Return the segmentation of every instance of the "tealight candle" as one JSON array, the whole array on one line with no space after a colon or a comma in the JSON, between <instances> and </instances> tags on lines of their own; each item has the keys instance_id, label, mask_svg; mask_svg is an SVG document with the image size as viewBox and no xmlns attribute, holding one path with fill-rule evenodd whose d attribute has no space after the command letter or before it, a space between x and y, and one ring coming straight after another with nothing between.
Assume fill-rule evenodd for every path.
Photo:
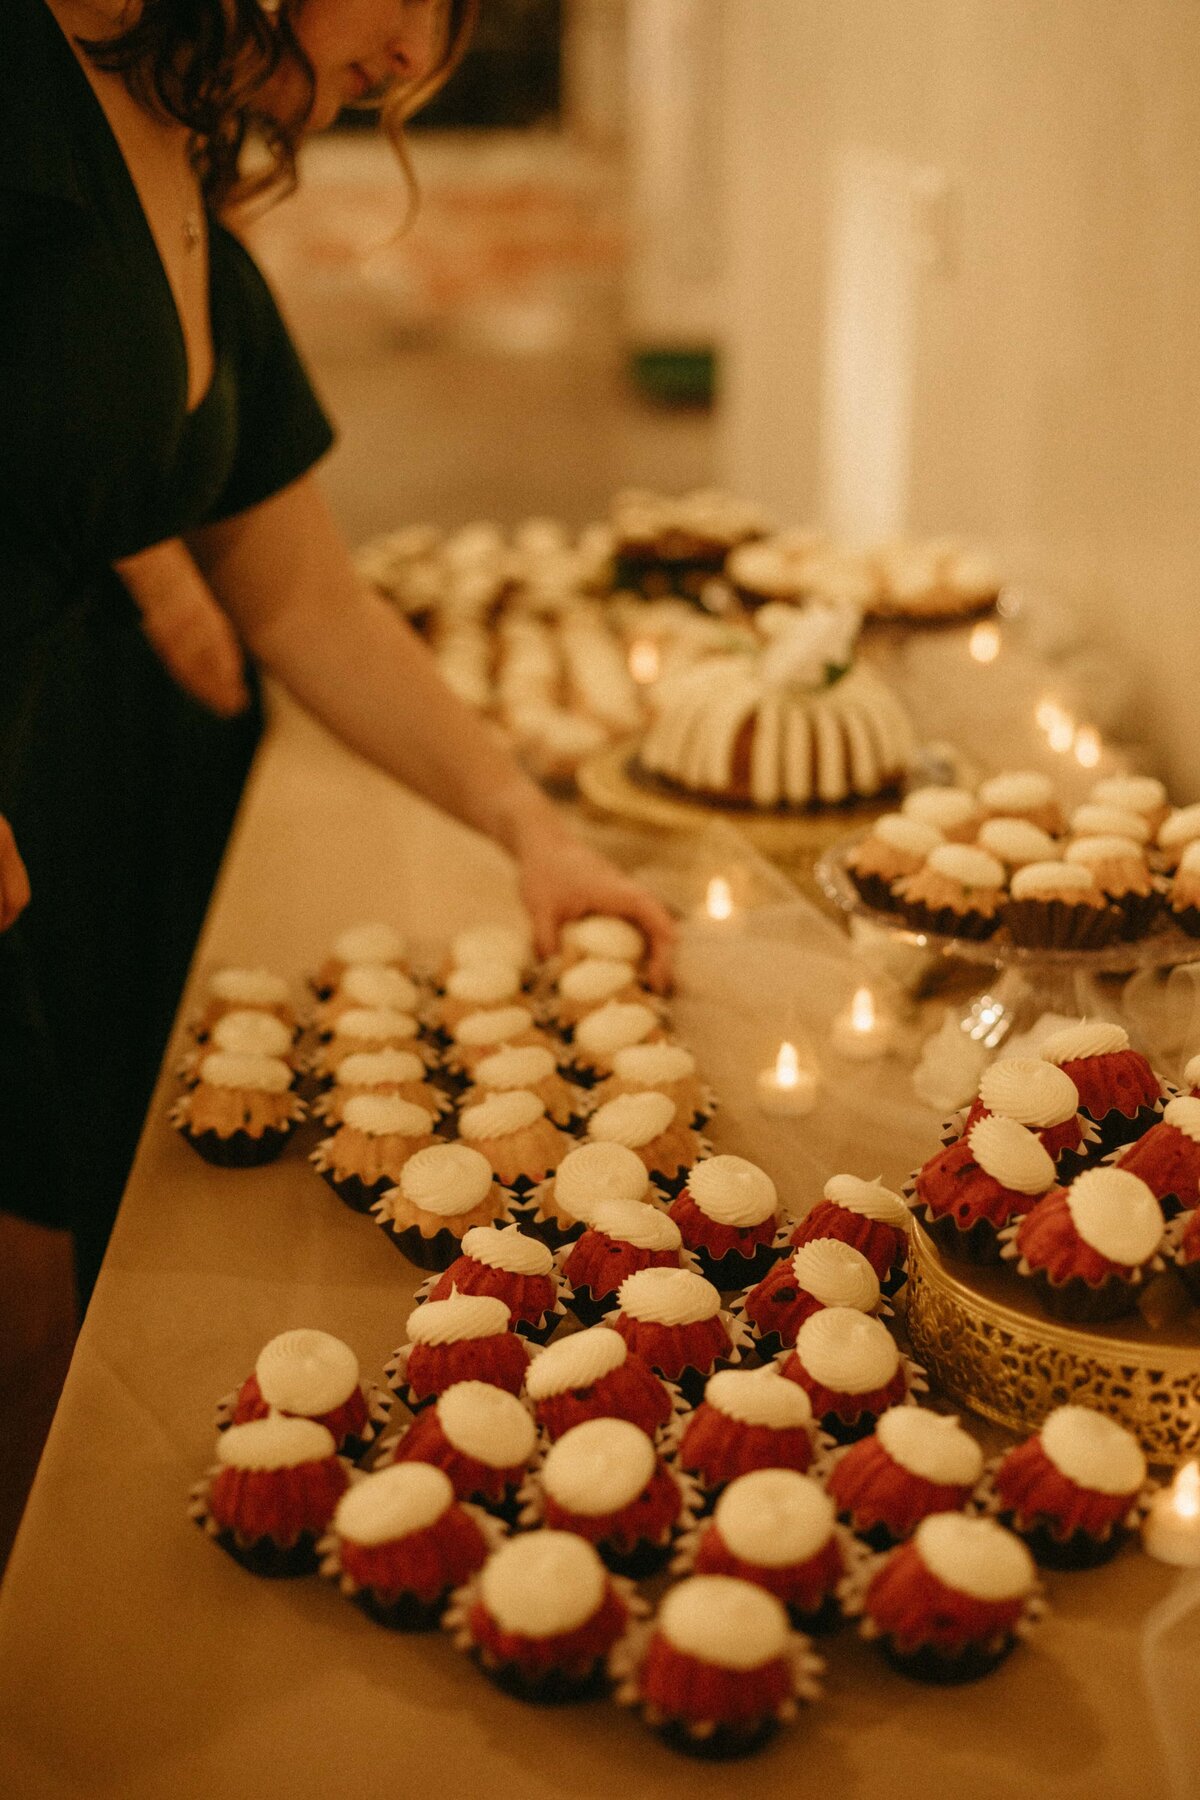
<instances>
[{"instance_id":1,"label":"tealight candle","mask_svg":"<svg viewBox=\"0 0 1200 1800\"><path fill-rule=\"evenodd\" d=\"M1171 1485L1155 1494L1149 1506L1142 1528L1143 1546L1147 1553L1162 1561L1180 1566L1200 1566L1200 1463L1192 1459L1179 1471Z\"/></svg>"},{"instance_id":2,"label":"tealight candle","mask_svg":"<svg viewBox=\"0 0 1200 1800\"><path fill-rule=\"evenodd\" d=\"M705 916L715 922L722 923L729 920L736 911L730 882L724 877L718 875L711 877L707 885L703 910Z\"/></svg>"},{"instance_id":3,"label":"tealight candle","mask_svg":"<svg viewBox=\"0 0 1200 1800\"><path fill-rule=\"evenodd\" d=\"M970 655L980 664L989 664L997 658L1001 649L1001 635L999 627L993 622L985 621L976 625L971 633L968 646Z\"/></svg>"},{"instance_id":4,"label":"tealight candle","mask_svg":"<svg viewBox=\"0 0 1200 1800\"><path fill-rule=\"evenodd\" d=\"M638 638L631 643L628 654L628 666L632 679L640 686L650 686L658 680L661 672L661 654L658 644L651 638Z\"/></svg>"},{"instance_id":5,"label":"tealight candle","mask_svg":"<svg viewBox=\"0 0 1200 1800\"><path fill-rule=\"evenodd\" d=\"M886 1054L892 1041L891 1023L877 1005L874 994L869 986L860 986L855 992L848 1007L832 1021L830 1032L832 1048L840 1055L857 1060L872 1059Z\"/></svg>"},{"instance_id":6,"label":"tealight candle","mask_svg":"<svg viewBox=\"0 0 1200 1800\"><path fill-rule=\"evenodd\" d=\"M786 1040L780 1047L775 1063L758 1074L756 1086L758 1107L764 1112L776 1116L800 1116L810 1111L816 1101L817 1087L816 1079L812 1072L801 1065L796 1046Z\"/></svg>"}]
</instances>

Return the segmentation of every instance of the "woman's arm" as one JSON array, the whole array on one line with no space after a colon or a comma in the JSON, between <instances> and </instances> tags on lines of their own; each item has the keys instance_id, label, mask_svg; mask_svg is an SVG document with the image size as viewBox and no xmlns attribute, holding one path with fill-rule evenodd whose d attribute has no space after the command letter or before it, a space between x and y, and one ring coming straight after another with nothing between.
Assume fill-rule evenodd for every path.
<instances>
[{"instance_id":1,"label":"woman's arm","mask_svg":"<svg viewBox=\"0 0 1200 1800\"><path fill-rule=\"evenodd\" d=\"M675 925L663 906L580 841L487 725L448 690L427 648L387 603L358 579L319 486L309 475L237 517L200 530L188 540L200 569L252 652L300 701L349 746L462 821L501 843L514 856L540 954L553 950L561 923L588 911L613 912L638 923L650 938L650 978L657 987L668 984Z\"/></svg>"},{"instance_id":2,"label":"woman's arm","mask_svg":"<svg viewBox=\"0 0 1200 1800\"><path fill-rule=\"evenodd\" d=\"M26 869L16 844L12 828L4 817L0 815L0 931L6 930L15 922L30 900L30 885Z\"/></svg>"},{"instance_id":3,"label":"woman's arm","mask_svg":"<svg viewBox=\"0 0 1200 1800\"><path fill-rule=\"evenodd\" d=\"M220 716L231 718L249 705L241 648L228 618L215 601L188 550L180 540L170 540L117 562L114 567L139 609L145 635L176 682L201 703Z\"/></svg>"}]
</instances>

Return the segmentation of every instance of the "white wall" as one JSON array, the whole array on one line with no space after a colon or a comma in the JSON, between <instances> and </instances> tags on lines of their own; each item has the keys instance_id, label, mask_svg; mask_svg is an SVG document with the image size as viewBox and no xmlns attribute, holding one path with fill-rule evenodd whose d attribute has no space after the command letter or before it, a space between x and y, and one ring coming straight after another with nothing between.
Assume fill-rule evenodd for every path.
<instances>
[{"instance_id":1,"label":"white wall","mask_svg":"<svg viewBox=\"0 0 1200 1800\"><path fill-rule=\"evenodd\" d=\"M1200 681L1200 6L1193 0L726 0L722 118L729 245L722 476L797 523L818 517L867 538L884 529L969 532L995 544L1015 577L1069 597L1131 671L1148 735L1182 794L1200 794L1200 735L1193 727L1193 697Z\"/></svg>"}]
</instances>

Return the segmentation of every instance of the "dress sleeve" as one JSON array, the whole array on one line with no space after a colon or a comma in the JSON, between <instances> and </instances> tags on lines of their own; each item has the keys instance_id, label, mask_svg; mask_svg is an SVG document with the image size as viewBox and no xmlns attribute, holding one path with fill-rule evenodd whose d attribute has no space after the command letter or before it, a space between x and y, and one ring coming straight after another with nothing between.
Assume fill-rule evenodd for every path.
<instances>
[{"instance_id":1,"label":"dress sleeve","mask_svg":"<svg viewBox=\"0 0 1200 1800\"><path fill-rule=\"evenodd\" d=\"M212 228L214 326L227 335L237 389L237 443L230 474L206 521L212 523L241 512L273 495L306 473L330 449L335 435L293 343L269 287L250 254L231 233L216 224Z\"/></svg>"}]
</instances>

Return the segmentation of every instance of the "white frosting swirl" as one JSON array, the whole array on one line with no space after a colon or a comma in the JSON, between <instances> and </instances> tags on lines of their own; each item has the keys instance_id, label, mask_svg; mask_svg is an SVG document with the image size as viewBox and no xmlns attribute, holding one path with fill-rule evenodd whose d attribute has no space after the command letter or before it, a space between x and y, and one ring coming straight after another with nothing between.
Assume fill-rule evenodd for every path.
<instances>
[{"instance_id":1,"label":"white frosting swirl","mask_svg":"<svg viewBox=\"0 0 1200 1800\"><path fill-rule=\"evenodd\" d=\"M1200 837L1200 802L1181 809L1173 810L1159 830L1157 841L1164 848L1178 848Z\"/></svg>"},{"instance_id":2,"label":"white frosting swirl","mask_svg":"<svg viewBox=\"0 0 1200 1800\"><path fill-rule=\"evenodd\" d=\"M1144 856L1142 846L1130 838L1110 834L1080 837L1068 845L1065 853L1066 861L1094 869L1103 864L1131 860L1144 867Z\"/></svg>"},{"instance_id":3,"label":"white frosting swirl","mask_svg":"<svg viewBox=\"0 0 1200 1800\"><path fill-rule=\"evenodd\" d=\"M483 1605L502 1630L537 1640L576 1631L598 1612L605 1598L608 1575L597 1551L587 1540L571 1532L541 1529L522 1533L502 1543L487 1562L480 1578L479 1594Z\"/></svg>"},{"instance_id":4,"label":"white frosting swirl","mask_svg":"<svg viewBox=\"0 0 1200 1800\"><path fill-rule=\"evenodd\" d=\"M408 977L396 968L380 964L356 964L346 969L339 984L339 993L361 1006L369 1008L386 1008L401 1013L415 1013L419 998L417 987Z\"/></svg>"},{"instance_id":5,"label":"white frosting swirl","mask_svg":"<svg viewBox=\"0 0 1200 1800\"><path fill-rule=\"evenodd\" d=\"M903 801L901 810L905 816L929 825L942 832L960 828L978 815L979 807L973 795L961 788L930 786L909 793Z\"/></svg>"},{"instance_id":6,"label":"white frosting swirl","mask_svg":"<svg viewBox=\"0 0 1200 1800\"><path fill-rule=\"evenodd\" d=\"M829 1389L850 1394L867 1393L886 1387L900 1368L900 1352L883 1322L854 1308L827 1306L804 1321L797 1335L796 1353L802 1366L817 1383Z\"/></svg>"},{"instance_id":7,"label":"white frosting swirl","mask_svg":"<svg viewBox=\"0 0 1200 1800\"><path fill-rule=\"evenodd\" d=\"M1002 773L983 782L978 789L979 802L990 812L1003 815L1016 815L1051 805L1054 800L1054 784L1048 776L1036 771L1014 771Z\"/></svg>"},{"instance_id":8,"label":"white frosting swirl","mask_svg":"<svg viewBox=\"0 0 1200 1800\"><path fill-rule=\"evenodd\" d=\"M563 927L561 935L563 947L590 957L636 965L645 953L645 940L640 930L630 922L622 918L606 915L594 915L569 922Z\"/></svg>"},{"instance_id":9,"label":"white frosting swirl","mask_svg":"<svg viewBox=\"0 0 1200 1800\"><path fill-rule=\"evenodd\" d=\"M540 1046L504 1048L482 1059L474 1068L474 1080L478 1086L495 1090L532 1089L555 1073L556 1065L553 1052Z\"/></svg>"},{"instance_id":10,"label":"white frosting swirl","mask_svg":"<svg viewBox=\"0 0 1200 1800\"><path fill-rule=\"evenodd\" d=\"M521 990L521 972L509 963L482 963L454 969L446 978L445 987L448 998L477 1006L494 1006L501 1002L509 1000Z\"/></svg>"},{"instance_id":11,"label":"white frosting swirl","mask_svg":"<svg viewBox=\"0 0 1200 1800\"><path fill-rule=\"evenodd\" d=\"M1111 1495L1136 1495L1147 1477L1146 1460L1135 1436L1114 1420L1081 1405L1064 1405L1051 1412L1040 1429L1039 1439L1045 1454L1064 1477L1091 1491Z\"/></svg>"},{"instance_id":12,"label":"white frosting swirl","mask_svg":"<svg viewBox=\"0 0 1200 1800\"><path fill-rule=\"evenodd\" d=\"M880 1301L880 1284L872 1265L862 1253L838 1239L819 1238L799 1247L792 1256L791 1266L798 1285L825 1306L851 1307L864 1312L872 1312Z\"/></svg>"},{"instance_id":13,"label":"white frosting swirl","mask_svg":"<svg viewBox=\"0 0 1200 1800\"><path fill-rule=\"evenodd\" d=\"M746 1159L732 1155L718 1155L696 1164L689 1173L687 1184L688 1191L702 1213L717 1224L733 1227L754 1227L778 1212L778 1198L774 1182L761 1168Z\"/></svg>"},{"instance_id":14,"label":"white frosting swirl","mask_svg":"<svg viewBox=\"0 0 1200 1800\"><path fill-rule=\"evenodd\" d=\"M1040 1195L1054 1184L1055 1163L1035 1134L1010 1117L988 1114L978 1120L969 1132L969 1144L973 1158L983 1171L1007 1190L1026 1195Z\"/></svg>"},{"instance_id":15,"label":"white frosting swirl","mask_svg":"<svg viewBox=\"0 0 1200 1800\"><path fill-rule=\"evenodd\" d=\"M779 1568L808 1561L828 1543L836 1524L836 1504L815 1479L788 1469L766 1467L744 1475L729 1483L715 1506L714 1525L728 1550L740 1560L760 1567Z\"/></svg>"},{"instance_id":16,"label":"white frosting swirl","mask_svg":"<svg viewBox=\"0 0 1200 1800\"><path fill-rule=\"evenodd\" d=\"M198 1068L199 1080L208 1086L225 1089L236 1089L252 1092L279 1094L285 1093L293 1081L293 1069L278 1057L217 1051L203 1055Z\"/></svg>"},{"instance_id":17,"label":"white frosting swirl","mask_svg":"<svg viewBox=\"0 0 1200 1800\"><path fill-rule=\"evenodd\" d=\"M676 1103L669 1097L653 1090L621 1096L600 1106L588 1119L588 1136L594 1142L618 1144L631 1149L642 1148L664 1134L675 1119Z\"/></svg>"},{"instance_id":18,"label":"white frosting swirl","mask_svg":"<svg viewBox=\"0 0 1200 1800\"><path fill-rule=\"evenodd\" d=\"M565 1155L557 1170L554 1189L555 1199L565 1212L586 1223L590 1221L597 1203L606 1199L617 1198L632 1201L642 1200L649 1187L649 1177L645 1166L632 1150L620 1144L595 1142L583 1145Z\"/></svg>"},{"instance_id":19,"label":"white frosting swirl","mask_svg":"<svg viewBox=\"0 0 1200 1800\"><path fill-rule=\"evenodd\" d=\"M583 1422L567 1430L550 1448L540 1473L545 1492L569 1512L589 1518L617 1512L631 1503L651 1480L658 1460L652 1440L638 1427L625 1419L600 1417Z\"/></svg>"},{"instance_id":20,"label":"white frosting swirl","mask_svg":"<svg viewBox=\"0 0 1200 1800\"><path fill-rule=\"evenodd\" d=\"M978 846L1008 864L1016 866L1048 860L1054 857L1055 843L1048 833L1024 819L1001 817L988 819L980 828L977 837Z\"/></svg>"},{"instance_id":21,"label":"white frosting swirl","mask_svg":"<svg viewBox=\"0 0 1200 1800\"><path fill-rule=\"evenodd\" d=\"M787 1655L789 1642L789 1619L780 1601L764 1588L732 1577L717 1575L695 1575L681 1581L667 1591L658 1613L657 1630L677 1651L703 1663L740 1671L750 1670Z\"/></svg>"},{"instance_id":22,"label":"white frosting swirl","mask_svg":"<svg viewBox=\"0 0 1200 1800\"><path fill-rule=\"evenodd\" d=\"M900 1405L887 1410L878 1418L875 1436L891 1460L917 1478L942 1486L974 1487L982 1474L984 1458L982 1449L973 1437L960 1426L956 1417L938 1414L924 1407Z\"/></svg>"},{"instance_id":23,"label":"white frosting swirl","mask_svg":"<svg viewBox=\"0 0 1200 1800\"><path fill-rule=\"evenodd\" d=\"M346 929L334 941L333 952L336 959L347 965L396 963L405 956L406 940L389 925L378 923L365 923Z\"/></svg>"},{"instance_id":24,"label":"white frosting swirl","mask_svg":"<svg viewBox=\"0 0 1200 1800\"><path fill-rule=\"evenodd\" d=\"M630 963L597 958L585 958L565 971L558 981L558 991L563 998L573 1002L597 1004L611 1000L614 996L636 982L636 971Z\"/></svg>"},{"instance_id":25,"label":"white frosting swirl","mask_svg":"<svg viewBox=\"0 0 1200 1800\"><path fill-rule=\"evenodd\" d=\"M1179 859L1178 867L1179 873L1191 875L1200 873L1200 839L1195 839L1186 844Z\"/></svg>"},{"instance_id":26,"label":"white frosting swirl","mask_svg":"<svg viewBox=\"0 0 1200 1800\"><path fill-rule=\"evenodd\" d=\"M870 836L900 853L924 859L936 846L944 841L943 833L935 826L902 813L888 813L877 819L871 829Z\"/></svg>"},{"instance_id":27,"label":"white frosting swirl","mask_svg":"<svg viewBox=\"0 0 1200 1800\"><path fill-rule=\"evenodd\" d=\"M1080 1174L1067 1190L1067 1203L1076 1231L1086 1244L1113 1263L1133 1269L1154 1256L1162 1240L1164 1222L1161 1207L1149 1187L1139 1177L1119 1168L1099 1167Z\"/></svg>"},{"instance_id":28,"label":"white frosting swirl","mask_svg":"<svg viewBox=\"0 0 1200 1800\"><path fill-rule=\"evenodd\" d=\"M296 1329L274 1336L261 1350L255 1363L255 1374L262 1397L273 1408L285 1412L312 1415L326 1414L344 1403L359 1383L359 1362L352 1349L337 1337L317 1329Z\"/></svg>"},{"instance_id":29,"label":"white frosting swirl","mask_svg":"<svg viewBox=\"0 0 1200 1800\"><path fill-rule=\"evenodd\" d=\"M592 1056L610 1056L620 1049L643 1042L657 1026L658 1021L654 1011L643 1003L609 1001L587 1015L575 1028L575 1044L579 1049Z\"/></svg>"},{"instance_id":30,"label":"white frosting swirl","mask_svg":"<svg viewBox=\"0 0 1200 1800\"><path fill-rule=\"evenodd\" d=\"M354 1052L343 1059L339 1065L337 1076L338 1085L344 1087L376 1087L391 1083L406 1083L423 1081L427 1073L425 1065L415 1052L391 1047L371 1052Z\"/></svg>"},{"instance_id":31,"label":"white frosting swirl","mask_svg":"<svg viewBox=\"0 0 1200 1800\"><path fill-rule=\"evenodd\" d=\"M1039 1130L1063 1123L1078 1111L1079 1095L1069 1076L1054 1064L1037 1057L1001 1059L986 1069L979 1083L979 1100L989 1112Z\"/></svg>"},{"instance_id":32,"label":"white frosting swirl","mask_svg":"<svg viewBox=\"0 0 1200 1800\"><path fill-rule=\"evenodd\" d=\"M213 1025L210 1037L215 1049L240 1056L284 1058L292 1046L292 1031L271 1012L244 1009L228 1012Z\"/></svg>"},{"instance_id":33,"label":"white frosting swirl","mask_svg":"<svg viewBox=\"0 0 1200 1800\"><path fill-rule=\"evenodd\" d=\"M407 1317L405 1329L410 1343L432 1346L496 1336L508 1331L511 1317L509 1308L496 1296L461 1294L455 1288L448 1298L419 1304Z\"/></svg>"},{"instance_id":34,"label":"white frosting swirl","mask_svg":"<svg viewBox=\"0 0 1200 1800\"><path fill-rule=\"evenodd\" d=\"M272 1413L265 1418L232 1426L219 1435L216 1454L218 1465L246 1471L278 1470L327 1459L335 1454L335 1440L326 1427L311 1419L292 1417L279 1413Z\"/></svg>"},{"instance_id":35,"label":"white frosting swirl","mask_svg":"<svg viewBox=\"0 0 1200 1800\"><path fill-rule=\"evenodd\" d=\"M495 1176L485 1156L463 1143L429 1145L406 1160L400 1172L399 1187L402 1195L410 1204L430 1214L448 1218L461 1216L481 1205L491 1190Z\"/></svg>"},{"instance_id":36,"label":"white frosting swirl","mask_svg":"<svg viewBox=\"0 0 1200 1800\"><path fill-rule=\"evenodd\" d=\"M727 1417L747 1425L779 1430L805 1429L812 1424L812 1409L807 1393L796 1383L784 1377L776 1363L761 1368L719 1370L709 1377L704 1390L704 1402Z\"/></svg>"},{"instance_id":37,"label":"white frosting swirl","mask_svg":"<svg viewBox=\"0 0 1200 1800\"><path fill-rule=\"evenodd\" d=\"M535 1403L558 1396L572 1389L590 1387L626 1362L628 1349L623 1338L611 1327L597 1326L559 1339L535 1355L530 1365L526 1382L526 1394Z\"/></svg>"},{"instance_id":38,"label":"white frosting swirl","mask_svg":"<svg viewBox=\"0 0 1200 1800\"><path fill-rule=\"evenodd\" d=\"M1036 1585L1036 1573L1032 1556L1020 1539L993 1520L954 1512L931 1514L918 1525L913 1540L921 1560L932 1575L950 1589L985 1602L1004 1602L1030 1594Z\"/></svg>"},{"instance_id":39,"label":"white frosting swirl","mask_svg":"<svg viewBox=\"0 0 1200 1800\"><path fill-rule=\"evenodd\" d=\"M904 1200L877 1181L871 1181L849 1174L836 1174L827 1181L823 1190L824 1199L870 1220L907 1231L911 1223L911 1216Z\"/></svg>"},{"instance_id":40,"label":"white frosting swirl","mask_svg":"<svg viewBox=\"0 0 1200 1800\"><path fill-rule=\"evenodd\" d=\"M1162 1116L1163 1122L1173 1127L1194 1142L1200 1143L1200 1099L1189 1096L1181 1096L1172 1100L1166 1105Z\"/></svg>"},{"instance_id":41,"label":"white frosting swirl","mask_svg":"<svg viewBox=\"0 0 1200 1800\"><path fill-rule=\"evenodd\" d=\"M1093 803L1136 813L1155 813L1167 804L1167 791L1160 779L1144 776L1116 776L1100 780L1093 787L1090 798Z\"/></svg>"},{"instance_id":42,"label":"white frosting swirl","mask_svg":"<svg viewBox=\"0 0 1200 1800\"><path fill-rule=\"evenodd\" d=\"M397 1095L382 1093L369 1093L351 1096L343 1105L342 1114L344 1124L369 1136L396 1136L412 1138L431 1134L436 1121L431 1113Z\"/></svg>"},{"instance_id":43,"label":"white frosting swirl","mask_svg":"<svg viewBox=\"0 0 1200 1800\"><path fill-rule=\"evenodd\" d=\"M1015 871L1011 877L1010 889L1013 899L1039 898L1048 894L1093 894L1097 891L1094 875L1089 866L1065 861L1051 861L1030 864Z\"/></svg>"},{"instance_id":44,"label":"white frosting swirl","mask_svg":"<svg viewBox=\"0 0 1200 1800\"><path fill-rule=\"evenodd\" d=\"M465 1381L454 1384L443 1392L435 1403L438 1421L448 1442L463 1455L492 1468L509 1469L526 1464L533 1455L536 1441L536 1429L530 1414L516 1397L503 1389L482 1381Z\"/></svg>"},{"instance_id":45,"label":"white frosting swirl","mask_svg":"<svg viewBox=\"0 0 1200 1800\"><path fill-rule=\"evenodd\" d=\"M1142 815L1108 806L1084 805L1075 809L1070 816L1069 827L1072 836L1077 838L1095 836L1116 836L1131 840L1140 845L1148 842L1151 834L1149 825Z\"/></svg>"},{"instance_id":46,"label":"white frosting swirl","mask_svg":"<svg viewBox=\"0 0 1200 1800\"><path fill-rule=\"evenodd\" d=\"M503 1044L525 1033L534 1026L533 1014L526 1008L515 1005L472 1012L464 1016L451 1030L454 1042L471 1047L494 1044Z\"/></svg>"},{"instance_id":47,"label":"white frosting swirl","mask_svg":"<svg viewBox=\"0 0 1200 1800\"><path fill-rule=\"evenodd\" d=\"M543 1100L526 1090L517 1089L495 1094L476 1104L464 1108L459 1115L458 1126L460 1137L468 1140L489 1141L512 1135L528 1128L545 1117L546 1109Z\"/></svg>"},{"instance_id":48,"label":"white frosting swirl","mask_svg":"<svg viewBox=\"0 0 1200 1800\"><path fill-rule=\"evenodd\" d=\"M454 1504L455 1496L449 1477L440 1469L426 1463L406 1462L388 1466L354 1483L340 1499L333 1520L333 1530L339 1537L363 1546L380 1546L430 1528Z\"/></svg>"},{"instance_id":49,"label":"white frosting swirl","mask_svg":"<svg viewBox=\"0 0 1200 1800\"><path fill-rule=\"evenodd\" d=\"M493 1269L518 1275L543 1277L551 1274L554 1266L553 1254L540 1240L524 1234L516 1226L502 1227L476 1226L466 1231L461 1242L464 1256Z\"/></svg>"},{"instance_id":50,"label":"white frosting swirl","mask_svg":"<svg viewBox=\"0 0 1200 1800\"><path fill-rule=\"evenodd\" d=\"M997 888L1003 886L1005 878L1004 867L997 859L978 847L952 843L938 846L929 854L927 866L936 873L958 882L966 888Z\"/></svg>"},{"instance_id":51,"label":"white frosting swirl","mask_svg":"<svg viewBox=\"0 0 1200 1800\"><path fill-rule=\"evenodd\" d=\"M1103 1020L1084 1020L1057 1031L1045 1039L1038 1050L1039 1057L1058 1066L1067 1062L1123 1052L1129 1048L1128 1034L1119 1026Z\"/></svg>"},{"instance_id":52,"label":"white frosting swirl","mask_svg":"<svg viewBox=\"0 0 1200 1800\"><path fill-rule=\"evenodd\" d=\"M696 1072L696 1058L684 1047L664 1042L629 1046L616 1051L611 1060L614 1076L642 1087L659 1089L691 1077Z\"/></svg>"},{"instance_id":53,"label":"white frosting swirl","mask_svg":"<svg viewBox=\"0 0 1200 1800\"><path fill-rule=\"evenodd\" d=\"M650 1268L632 1273L622 1283L618 1292L619 1310L628 1317L643 1323L656 1323L666 1326L679 1326L698 1323L716 1317L720 1311L720 1293L713 1284L689 1270L669 1268Z\"/></svg>"},{"instance_id":54,"label":"white frosting swirl","mask_svg":"<svg viewBox=\"0 0 1200 1800\"><path fill-rule=\"evenodd\" d=\"M469 928L458 933L451 941L450 960L454 968L489 963L520 967L530 959L531 947L528 933L518 928L493 924Z\"/></svg>"},{"instance_id":55,"label":"white frosting swirl","mask_svg":"<svg viewBox=\"0 0 1200 1800\"><path fill-rule=\"evenodd\" d=\"M214 972L209 982L209 993L217 1000L249 1007L271 1007L287 1003L289 996L288 984L284 978L263 968L250 969L228 968Z\"/></svg>"},{"instance_id":56,"label":"white frosting swirl","mask_svg":"<svg viewBox=\"0 0 1200 1800\"><path fill-rule=\"evenodd\" d=\"M351 1007L339 1015L332 1025L335 1038L354 1038L383 1043L410 1041L418 1036L419 1026L415 1017L389 1008L369 1008Z\"/></svg>"}]
</instances>

